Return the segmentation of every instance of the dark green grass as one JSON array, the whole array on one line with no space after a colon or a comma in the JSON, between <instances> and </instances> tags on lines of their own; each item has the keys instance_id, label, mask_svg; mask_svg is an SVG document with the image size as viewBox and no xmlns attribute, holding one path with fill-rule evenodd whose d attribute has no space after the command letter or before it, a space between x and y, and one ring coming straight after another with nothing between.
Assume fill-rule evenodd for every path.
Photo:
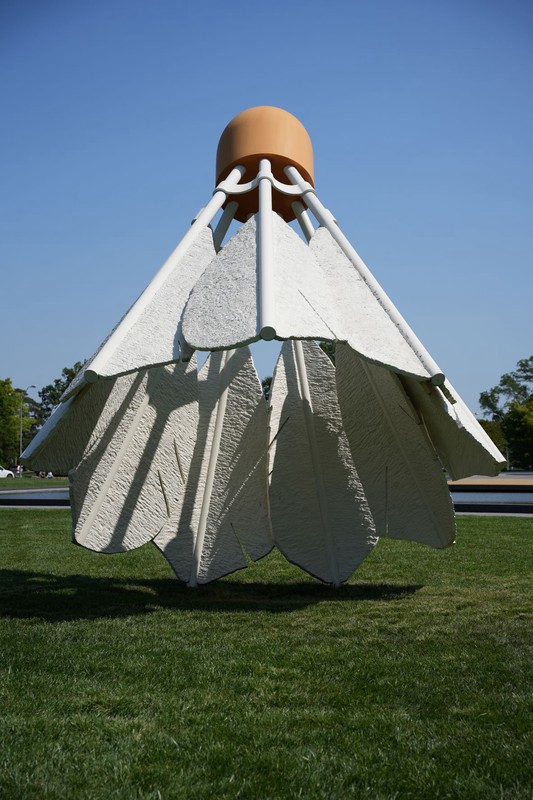
<instances>
[{"instance_id":1,"label":"dark green grass","mask_svg":"<svg viewBox=\"0 0 533 800\"><path fill-rule=\"evenodd\" d=\"M37 477L23 475L22 478L8 478L0 480L0 492L5 491L35 489L46 490L54 488L68 488L69 482L68 477L62 477L50 479L41 479Z\"/></svg>"},{"instance_id":2,"label":"dark green grass","mask_svg":"<svg viewBox=\"0 0 533 800\"><path fill-rule=\"evenodd\" d=\"M115 556L95 555L69 543L69 511L0 509L0 798L49 798L321 798L528 798L533 797L533 680L532 519L462 517L459 521L458 544L440 553L408 542L382 541L348 584L335 591L319 584L275 554L243 572L193 592L176 583L162 556L150 545L132 553Z\"/></svg>"}]
</instances>

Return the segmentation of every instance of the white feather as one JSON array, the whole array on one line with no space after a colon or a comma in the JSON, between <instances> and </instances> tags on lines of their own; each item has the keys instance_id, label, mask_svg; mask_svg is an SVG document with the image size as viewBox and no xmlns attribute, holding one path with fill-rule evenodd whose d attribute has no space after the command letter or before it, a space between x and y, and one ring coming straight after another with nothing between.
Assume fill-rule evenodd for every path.
<instances>
[{"instance_id":1,"label":"white feather","mask_svg":"<svg viewBox=\"0 0 533 800\"><path fill-rule=\"evenodd\" d=\"M289 560L323 581L337 585L348 578L377 542L375 526L358 477L343 428L336 392L334 369L329 359L314 342L287 342L283 346L273 380L271 398L271 436L273 443L270 449L271 474L270 489L271 518L276 545Z\"/></svg>"},{"instance_id":2,"label":"white feather","mask_svg":"<svg viewBox=\"0 0 533 800\"><path fill-rule=\"evenodd\" d=\"M267 412L260 383L247 347L236 351L211 354L199 374L200 417L192 461L179 511L165 525L154 541L169 561L179 578L192 585L209 582L247 565L246 553L253 561L267 554L272 547L268 516L267 481Z\"/></svg>"},{"instance_id":3,"label":"white feather","mask_svg":"<svg viewBox=\"0 0 533 800\"><path fill-rule=\"evenodd\" d=\"M506 467L506 460L461 399L447 381L445 387L450 395L455 396L456 402L452 404L438 387L433 387L428 384L421 384L407 377L402 377L402 384L423 421L431 440L448 472L454 480L474 475L496 475Z\"/></svg>"},{"instance_id":4,"label":"white feather","mask_svg":"<svg viewBox=\"0 0 533 800\"><path fill-rule=\"evenodd\" d=\"M212 232L209 228L204 228L180 258L172 255L94 354L86 363L67 389L62 399L66 399L78 391L86 382L93 382L100 377L109 377L123 374L153 366L177 361L180 357L181 335L181 318L185 304L192 288L208 264L215 255Z\"/></svg>"},{"instance_id":5,"label":"white feather","mask_svg":"<svg viewBox=\"0 0 533 800\"><path fill-rule=\"evenodd\" d=\"M197 374L194 360L190 363L155 368L117 379L79 464L70 474L74 540L85 547L101 552L118 552L138 547L152 539L178 506L184 487L184 477L189 471L198 421Z\"/></svg>"},{"instance_id":6,"label":"white feather","mask_svg":"<svg viewBox=\"0 0 533 800\"><path fill-rule=\"evenodd\" d=\"M419 379L429 379L429 373L371 290L342 251L326 228L319 228L314 234L310 242L310 249L323 271L335 305L337 340L346 342L356 351L368 360L388 367L396 371L416 376Z\"/></svg>"},{"instance_id":7,"label":"white feather","mask_svg":"<svg viewBox=\"0 0 533 800\"><path fill-rule=\"evenodd\" d=\"M257 252L256 241L257 234L256 218L252 216L223 248L199 279L192 291L183 315L183 336L191 347L208 350L233 347L258 340L261 336L258 309ZM271 274L267 278L272 287L274 316L272 322L278 339L298 338L309 339L335 339L335 321L332 302L325 278L308 247L278 215L272 212L273 247L274 255Z\"/></svg>"},{"instance_id":8,"label":"white feather","mask_svg":"<svg viewBox=\"0 0 533 800\"><path fill-rule=\"evenodd\" d=\"M404 391L398 377L387 369L366 362L347 345L336 345L336 368L338 395L344 425L353 457L374 517L378 534L407 539L441 548L453 543L455 534L453 506L444 471L426 434L422 423Z\"/></svg>"}]
</instances>

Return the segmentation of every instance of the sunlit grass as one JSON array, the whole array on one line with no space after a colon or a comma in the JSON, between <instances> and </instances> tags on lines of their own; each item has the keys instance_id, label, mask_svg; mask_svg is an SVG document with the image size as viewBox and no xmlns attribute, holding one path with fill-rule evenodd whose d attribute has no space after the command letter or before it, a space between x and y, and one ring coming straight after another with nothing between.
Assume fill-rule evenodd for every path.
<instances>
[{"instance_id":1,"label":"sunlit grass","mask_svg":"<svg viewBox=\"0 0 533 800\"><path fill-rule=\"evenodd\" d=\"M8 478L0 480L0 490L10 491L22 489L35 489L48 490L52 488L67 488L69 484L68 477L62 477L50 479L44 479L32 476L23 475L22 477Z\"/></svg>"},{"instance_id":2,"label":"sunlit grass","mask_svg":"<svg viewBox=\"0 0 533 800\"><path fill-rule=\"evenodd\" d=\"M99 556L69 543L69 510L0 510L0 797L5 798L342 798L529 798L533 795L532 728L533 600L531 590L533 519L460 517L457 545L443 552L405 542L382 541L349 583L335 591L316 582L275 554L212 586L189 590L177 583L164 559L152 545L118 556Z\"/></svg>"}]
</instances>

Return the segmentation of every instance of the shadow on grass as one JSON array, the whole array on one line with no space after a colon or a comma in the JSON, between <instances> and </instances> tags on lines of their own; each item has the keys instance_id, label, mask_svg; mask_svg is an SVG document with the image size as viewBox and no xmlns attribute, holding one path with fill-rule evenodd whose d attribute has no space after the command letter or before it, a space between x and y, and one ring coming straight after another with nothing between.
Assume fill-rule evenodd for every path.
<instances>
[{"instance_id":1,"label":"shadow on grass","mask_svg":"<svg viewBox=\"0 0 533 800\"><path fill-rule=\"evenodd\" d=\"M369 601L383 601L398 600L412 595L422 587L418 585L371 584L342 585L338 590L322 584L309 582L287 583L250 583L226 580L192 589L174 579L126 579L77 575L62 576L16 570L0 570L0 618L37 618L51 622L100 618L115 618L147 614L162 609L185 611L247 612L262 611L274 613L294 611L320 602Z\"/></svg>"}]
</instances>

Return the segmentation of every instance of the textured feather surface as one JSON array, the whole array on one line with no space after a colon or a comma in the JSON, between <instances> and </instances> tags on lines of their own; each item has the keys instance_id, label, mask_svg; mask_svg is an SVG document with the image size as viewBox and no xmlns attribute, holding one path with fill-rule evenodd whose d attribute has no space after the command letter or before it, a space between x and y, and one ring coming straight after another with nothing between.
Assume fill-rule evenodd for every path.
<instances>
[{"instance_id":1,"label":"textured feather surface","mask_svg":"<svg viewBox=\"0 0 533 800\"><path fill-rule=\"evenodd\" d=\"M114 376L178 360L180 356L180 328L183 309L192 288L206 267L215 255L212 232L209 228L204 228L183 256L173 264L162 284L147 303L143 303L143 295L135 302L115 328L81 370L67 389L64 395L65 399L75 393L84 382L84 376L87 370L94 369L100 377ZM96 369L95 360L112 337L114 332L123 322L128 331L119 338Z\"/></svg>"},{"instance_id":2,"label":"textured feather surface","mask_svg":"<svg viewBox=\"0 0 533 800\"><path fill-rule=\"evenodd\" d=\"M454 542L455 525L452 501L443 469L419 419L397 376L386 369L366 362L347 345L336 345L336 365L338 396L344 424L353 457L374 517L378 534L407 539L441 548Z\"/></svg>"},{"instance_id":3,"label":"textured feather surface","mask_svg":"<svg viewBox=\"0 0 533 800\"><path fill-rule=\"evenodd\" d=\"M337 244L327 229L322 227L317 230L310 241L310 249L326 276L328 285L335 304L337 319L337 339L346 342L356 351L369 360L401 372L428 379L429 375L422 363L370 289Z\"/></svg>"},{"instance_id":4,"label":"textured feather surface","mask_svg":"<svg viewBox=\"0 0 533 800\"><path fill-rule=\"evenodd\" d=\"M115 378L84 386L79 393L59 405L23 453L23 462L33 470L51 471L60 474L66 474L79 463L92 437L95 424L102 414L115 385Z\"/></svg>"},{"instance_id":5,"label":"textured feather surface","mask_svg":"<svg viewBox=\"0 0 533 800\"><path fill-rule=\"evenodd\" d=\"M454 480L474 475L497 475L506 465L506 460L460 398L448 384L445 385L458 400L455 404L450 403L440 390L428 384L421 384L406 377L401 377L404 387L422 420L442 462Z\"/></svg>"},{"instance_id":6,"label":"textured feather surface","mask_svg":"<svg viewBox=\"0 0 533 800\"><path fill-rule=\"evenodd\" d=\"M173 516L154 540L167 558L180 579L193 583L206 583L248 565L244 551L254 560L266 555L273 545L269 527L267 488L267 411L258 377L248 347L227 353L212 353L199 373L200 416L193 457L179 514ZM212 489L207 486L210 463L214 467ZM215 441L218 419L219 441ZM202 530L202 513L205 519Z\"/></svg>"},{"instance_id":7,"label":"textured feather surface","mask_svg":"<svg viewBox=\"0 0 533 800\"><path fill-rule=\"evenodd\" d=\"M118 552L138 547L152 539L178 506L192 457L198 420L197 373L194 358L191 363L159 367L116 379L113 389L99 418L80 464L70 474L74 540L86 547L101 552Z\"/></svg>"},{"instance_id":8,"label":"textured feather surface","mask_svg":"<svg viewBox=\"0 0 533 800\"><path fill-rule=\"evenodd\" d=\"M275 543L288 559L327 583L338 583L347 579L376 543L375 526L356 471L343 427L337 399L334 368L328 358L314 342L286 342L283 346L273 380L271 398L271 439L275 439L270 449L271 472L270 495L271 516ZM302 347L311 404L306 401L302 372L297 362L297 346Z\"/></svg>"},{"instance_id":9,"label":"textured feather surface","mask_svg":"<svg viewBox=\"0 0 533 800\"><path fill-rule=\"evenodd\" d=\"M192 292L183 315L183 335L189 345L197 349L216 349L236 346L257 340L259 336L257 277L256 218L252 216L223 248L199 279ZM278 215L272 213L274 256L270 278L272 289L274 315L273 324L277 333L277 338L334 339L336 322L329 290L325 278L308 247Z\"/></svg>"}]
</instances>

